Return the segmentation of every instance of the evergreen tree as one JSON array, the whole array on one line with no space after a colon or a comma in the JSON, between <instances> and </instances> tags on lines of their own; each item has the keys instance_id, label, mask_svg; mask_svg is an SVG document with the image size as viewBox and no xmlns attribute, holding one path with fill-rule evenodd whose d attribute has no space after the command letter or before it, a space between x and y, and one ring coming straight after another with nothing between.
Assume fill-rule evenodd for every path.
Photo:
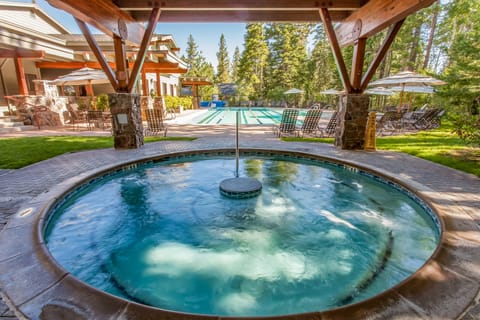
<instances>
[{"instance_id":1,"label":"evergreen tree","mask_svg":"<svg viewBox=\"0 0 480 320\"><path fill-rule=\"evenodd\" d=\"M185 54L182 58L189 66L188 72L186 74L187 76L200 77L205 77L208 79L214 79L214 68L211 64L207 62L201 51L198 50L198 46L195 41L192 35L190 35L187 42L186 57ZM210 86L201 86L199 89L199 95L204 99L210 99L214 89Z\"/></svg>"},{"instance_id":2,"label":"evergreen tree","mask_svg":"<svg viewBox=\"0 0 480 320\"><path fill-rule=\"evenodd\" d=\"M307 57L307 42L310 31L310 25L304 24L275 24L267 25L266 31L270 53L268 59L268 77L267 88L269 92L269 97L273 99L281 99L281 93L289 88L296 87L300 89L304 88L307 75L306 67Z\"/></svg>"},{"instance_id":3,"label":"evergreen tree","mask_svg":"<svg viewBox=\"0 0 480 320\"><path fill-rule=\"evenodd\" d=\"M218 61L216 77L216 83L225 83L230 82L229 60L227 47L225 38L223 33L221 34L219 45L219 50L216 55Z\"/></svg>"},{"instance_id":4,"label":"evergreen tree","mask_svg":"<svg viewBox=\"0 0 480 320\"><path fill-rule=\"evenodd\" d=\"M238 77L240 58L240 51L238 47L238 45L235 49L232 61L231 70L231 78L234 83L238 82Z\"/></svg>"},{"instance_id":5,"label":"evergreen tree","mask_svg":"<svg viewBox=\"0 0 480 320\"><path fill-rule=\"evenodd\" d=\"M263 24L254 23L246 25L246 33L244 39L244 50L241 56L238 67L238 82L241 88L240 92L241 92L252 99L255 99L263 97L264 82L264 75L268 53L268 48L265 40Z\"/></svg>"}]
</instances>

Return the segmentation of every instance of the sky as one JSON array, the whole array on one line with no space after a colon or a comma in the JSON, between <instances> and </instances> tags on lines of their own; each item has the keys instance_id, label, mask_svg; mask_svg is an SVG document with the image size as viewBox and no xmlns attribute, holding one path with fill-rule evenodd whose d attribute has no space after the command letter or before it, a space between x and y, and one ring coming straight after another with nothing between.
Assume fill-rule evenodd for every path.
<instances>
[{"instance_id":1,"label":"sky","mask_svg":"<svg viewBox=\"0 0 480 320\"><path fill-rule=\"evenodd\" d=\"M232 59L235 48L237 45L242 52L243 48L243 43L246 23L240 23L158 23L155 33L160 34L171 34L180 50L179 56L184 55L187 45L187 41L190 34L192 35L200 50L207 60L216 68L218 63L216 55L219 48L220 37L223 32L229 52L229 58ZM81 32L72 16L51 6L44 0L38 0L37 3L46 13L59 22L71 32L75 34L80 34ZM19 2L30 2L32 1L21 1Z\"/></svg>"}]
</instances>

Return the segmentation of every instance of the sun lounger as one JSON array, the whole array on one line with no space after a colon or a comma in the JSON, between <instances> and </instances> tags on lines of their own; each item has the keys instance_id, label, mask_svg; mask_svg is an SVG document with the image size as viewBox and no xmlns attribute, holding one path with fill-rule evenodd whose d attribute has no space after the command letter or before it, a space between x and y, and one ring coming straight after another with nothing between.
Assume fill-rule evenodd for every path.
<instances>
[{"instance_id":1,"label":"sun lounger","mask_svg":"<svg viewBox=\"0 0 480 320\"><path fill-rule=\"evenodd\" d=\"M164 119L162 110L158 109L148 109L144 112L146 113L147 122L147 126L144 130L144 134L145 136L150 135L158 135L163 133L163 136L166 136L167 132L168 129L166 124L164 123Z\"/></svg>"},{"instance_id":2,"label":"sun lounger","mask_svg":"<svg viewBox=\"0 0 480 320\"><path fill-rule=\"evenodd\" d=\"M296 122L298 117L299 111L298 109L292 109L288 108L283 110L281 121L279 125L274 125L272 129L273 129L274 134L275 134L279 137L283 134L294 134L296 130Z\"/></svg>"},{"instance_id":3,"label":"sun lounger","mask_svg":"<svg viewBox=\"0 0 480 320\"><path fill-rule=\"evenodd\" d=\"M305 117L302 125L297 132L297 136L302 136L302 138L305 134L310 135L316 135L319 131L319 122L321 118L322 113L322 109L309 109Z\"/></svg>"}]
</instances>

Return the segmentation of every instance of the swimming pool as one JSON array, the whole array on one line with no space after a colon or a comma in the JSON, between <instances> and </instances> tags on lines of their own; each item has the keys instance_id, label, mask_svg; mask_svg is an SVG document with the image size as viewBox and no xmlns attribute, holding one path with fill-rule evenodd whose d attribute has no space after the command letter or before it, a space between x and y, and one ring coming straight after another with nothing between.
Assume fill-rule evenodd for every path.
<instances>
[{"instance_id":1,"label":"swimming pool","mask_svg":"<svg viewBox=\"0 0 480 320\"><path fill-rule=\"evenodd\" d=\"M240 124L257 125L272 125L280 123L282 115L283 109L277 108L263 108L228 107L226 108L210 108L207 112L195 117L191 119L191 124L208 125L232 125L236 123L236 113L240 111ZM303 119L307 113L307 109L299 109L299 116L297 124L300 125L303 123ZM322 118L328 119L330 115L329 111L323 113Z\"/></svg>"},{"instance_id":2,"label":"swimming pool","mask_svg":"<svg viewBox=\"0 0 480 320\"><path fill-rule=\"evenodd\" d=\"M259 198L241 201L222 198L218 191L218 182L231 175L234 161L221 153L213 158L200 156L168 158L158 163L148 163L110 174L83 186L56 207L61 214L53 217L46 231L48 247L59 262L79 278L99 288L129 299L166 309L193 313L249 316L287 314L329 309L367 298L399 282L420 267L435 248L439 236L436 216L425 213L412 194L391 192L390 183L342 166L287 156L255 156L242 160L242 174L259 178L264 184L264 191ZM297 293L306 288L307 296ZM279 286L280 279L287 282Z\"/></svg>"}]
</instances>

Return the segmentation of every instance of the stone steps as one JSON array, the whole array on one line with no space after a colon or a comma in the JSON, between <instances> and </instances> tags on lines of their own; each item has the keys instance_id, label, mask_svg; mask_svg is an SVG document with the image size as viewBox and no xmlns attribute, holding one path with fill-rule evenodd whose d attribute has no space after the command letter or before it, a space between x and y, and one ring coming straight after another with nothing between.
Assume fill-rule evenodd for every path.
<instances>
[{"instance_id":1,"label":"stone steps","mask_svg":"<svg viewBox=\"0 0 480 320\"><path fill-rule=\"evenodd\" d=\"M35 126L31 125L24 125L23 121L19 119L15 116L0 116L0 133L4 133L15 132L24 131L35 130L36 128Z\"/></svg>"}]
</instances>

